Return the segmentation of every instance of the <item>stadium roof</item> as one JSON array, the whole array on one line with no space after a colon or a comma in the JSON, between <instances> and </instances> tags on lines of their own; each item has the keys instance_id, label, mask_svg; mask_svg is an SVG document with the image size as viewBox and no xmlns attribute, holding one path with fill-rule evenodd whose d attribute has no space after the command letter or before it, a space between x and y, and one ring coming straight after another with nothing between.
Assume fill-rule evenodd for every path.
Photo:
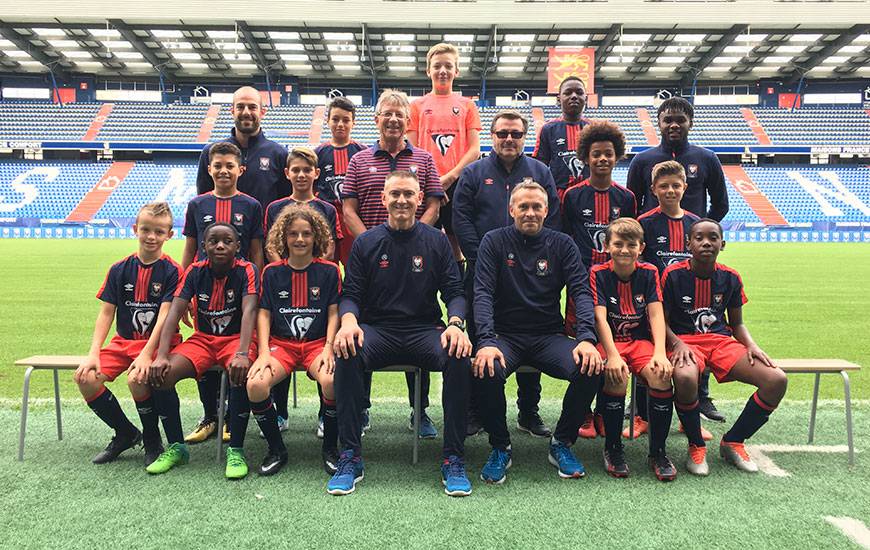
<instances>
[{"instance_id":1,"label":"stadium roof","mask_svg":"<svg viewBox=\"0 0 870 550\"><path fill-rule=\"evenodd\" d=\"M115 8L103 2L83 2L104 7L91 13L119 14L106 19L81 17L90 10L80 2L67 8L72 14L57 14L55 2L34 2L27 21L0 13L0 72L41 72L50 67L61 74L84 73L102 77L163 75L166 79L251 79L268 71L271 76L288 75L320 79L425 78L425 54L431 45L444 40L457 44L462 52L464 77L478 78L485 73L489 81L545 81L548 48L587 46L596 49L596 79L612 82L663 80L690 83L697 75L701 81L755 80L771 77L794 80L805 74L814 78L850 78L870 76L870 16L855 24L855 13L870 13L868 0L820 2L730 0L695 2L677 0L511 1L496 3L491 0L410 2L393 0L322 0L310 2L261 2L252 17L236 19L238 2L187 2L184 15L201 5L201 17L143 20L140 15L127 15L129 2ZM263 22L261 13L270 13L272 3L281 6L271 13L283 14ZM49 3L56 16L35 20ZM148 8L151 13L175 13L179 10L160 11L163 0ZM632 4L648 16L629 15L624 8ZM771 10L780 14L777 23L766 23ZM359 12L356 24L338 18ZM540 19L548 13L557 24L541 24ZM419 19L424 13L428 24L402 24ZM661 25L669 14L678 24ZM716 15L724 9L732 15L725 20ZM504 26L495 22L497 13L503 15ZM442 22L446 15L463 23ZM591 16L599 12L611 14L608 18ZM825 21L815 25L796 21ZM747 17L734 17L745 9Z\"/></svg>"}]
</instances>

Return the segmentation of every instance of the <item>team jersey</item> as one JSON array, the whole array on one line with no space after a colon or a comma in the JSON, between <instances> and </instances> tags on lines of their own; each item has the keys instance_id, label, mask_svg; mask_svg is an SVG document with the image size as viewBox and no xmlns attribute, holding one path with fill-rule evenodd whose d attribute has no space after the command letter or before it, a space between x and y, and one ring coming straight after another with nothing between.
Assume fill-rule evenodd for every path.
<instances>
[{"instance_id":1,"label":"team jersey","mask_svg":"<svg viewBox=\"0 0 870 550\"><path fill-rule=\"evenodd\" d=\"M260 308L271 312L271 322L270 335L297 341L313 341L326 337L328 321L328 310L330 306L338 303L341 286L338 268L335 264L316 258L304 270L297 270L291 267L286 259L266 266L263 271L260 299Z\"/></svg>"},{"instance_id":2,"label":"team jersey","mask_svg":"<svg viewBox=\"0 0 870 550\"><path fill-rule=\"evenodd\" d=\"M443 175L457 166L460 160L469 149L468 131L480 131L482 127L478 110L474 102L470 99L455 93L440 95L431 92L414 100L411 104L408 131L417 131L417 145L432 155L439 174Z\"/></svg>"},{"instance_id":3,"label":"team jersey","mask_svg":"<svg viewBox=\"0 0 870 550\"><path fill-rule=\"evenodd\" d=\"M184 283L178 286L175 296L189 301L194 299L196 312L196 331L205 334L219 336L229 336L239 334L241 329L242 309L243 296L259 294L259 281L256 266L248 261L236 258L229 272L223 276L216 277L209 260L195 262L189 266L184 275Z\"/></svg>"},{"instance_id":4,"label":"team jersey","mask_svg":"<svg viewBox=\"0 0 870 550\"><path fill-rule=\"evenodd\" d=\"M589 169L582 160L577 157L577 150L580 132L589 123L588 119L582 118L576 122L569 122L559 118L543 125L537 139L533 155L537 159L548 165L552 174L557 188L561 191L589 177Z\"/></svg>"},{"instance_id":5,"label":"team jersey","mask_svg":"<svg viewBox=\"0 0 870 550\"><path fill-rule=\"evenodd\" d=\"M562 230L572 237L580 250L582 260L587 269L596 264L606 262L609 258L605 248L605 229L610 222L621 217L636 217L636 202L633 194L613 181L607 190L597 190L590 184L588 179L568 189L562 197Z\"/></svg>"},{"instance_id":6,"label":"team jersey","mask_svg":"<svg viewBox=\"0 0 870 550\"><path fill-rule=\"evenodd\" d=\"M641 215L638 219L644 231L645 248L642 256L644 261L654 265L661 274L668 266L690 258L692 254L687 251L686 237L689 233L690 226L701 218L686 210L680 219L671 218L660 211L660 206Z\"/></svg>"},{"instance_id":7,"label":"team jersey","mask_svg":"<svg viewBox=\"0 0 870 550\"><path fill-rule=\"evenodd\" d=\"M316 197L310 201L297 201L289 197L287 198L279 199L269 204L266 210L264 221L264 235L268 236L270 229L274 224L284 207L290 204L306 204L311 207L323 216L329 227L333 240L336 241L343 238L342 227L338 218L336 208L331 204Z\"/></svg>"},{"instance_id":8,"label":"team jersey","mask_svg":"<svg viewBox=\"0 0 870 550\"><path fill-rule=\"evenodd\" d=\"M658 272L655 267L647 263L637 262L629 281L622 281L613 270L612 260L602 264L595 265L591 269L589 279L594 306L606 306L606 318L615 342L626 342L636 340L652 340L647 309L648 304L662 301Z\"/></svg>"},{"instance_id":9,"label":"team jersey","mask_svg":"<svg viewBox=\"0 0 870 550\"><path fill-rule=\"evenodd\" d=\"M710 278L697 277L690 267L690 262L687 260L667 267L662 278L663 301L669 325L675 334L684 335L714 333L731 336L731 331L726 318L726 309L740 307L747 302L740 275L733 269L717 263L713 274Z\"/></svg>"},{"instance_id":10,"label":"team jersey","mask_svg":"<svg viewBox=\"0 0 870 550\"><path fill-rule=\"evenodd\" d=\"M181 277L181 267L167 255L148 265L142 263L135 253L111 266L101 287L97 294L97 298L116 307L116 332L122 338L129 340L148 340L156 322L159 309L162 303L171 301Z\"/></svg>"},{"instance_id":11,"label":"team jersey","mask_svg":"<svg viewBox=\"0 0 870 550\"><path fill-rule=\"evenodd\" d=\"M320 199L334 204L340 202L342 188L350 159L358 152L367 147L352 140L348 145L341 147L336 147L327 142L322 144L315 149L318 159L318 167L321 173L314 185L315 192Z\"/></svg>"},{"instance_id":12,"label":"team jersey","mask_svg":"<svg viewBox=\"0 0 870 550\"><path fill-rule=\"evenodd\" d=\"M263 239L262 208L259 202L246 194L239 192L231 197L223 198L216 197L212 191L197 196L189 202L185 216L185 222L182 234L197 240L197 260L202 260L206 258L202 242L205 229L210 225L217 222L232 224L240 234L241 240L238 256L245 259L249 259L250 244L253 239Z\"/></svg>"}]
</instances>

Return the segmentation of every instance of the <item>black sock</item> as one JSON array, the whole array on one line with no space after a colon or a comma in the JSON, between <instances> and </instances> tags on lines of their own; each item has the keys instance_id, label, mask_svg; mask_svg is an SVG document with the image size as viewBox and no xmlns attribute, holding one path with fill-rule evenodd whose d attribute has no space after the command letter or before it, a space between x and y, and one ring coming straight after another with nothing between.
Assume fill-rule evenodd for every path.
<instances>
[{"instance_id":1,"label":"black sock","mask_svg":"<svg viewBox=\"0 0 870 550\"><path fill-rule=\"evenodd\" d=\"M165 435L169 444L178 443L184 443L184 439L181 422L180 413L180 403L175 387L168 390L155 390L152 394L156 410L163 424Z\"/></svg>"},{"instance_id":2,"label":"black sock","mask_svg":"<svg viewBox=\"0 0 870 550\"><path fill-rule=\"evenodd\" d=\"M700 411L698 399L689 404L674 403L679 418L682 424L689 443L697 447L704 447L706 445L701 434Z\"/></svg>"},{"instance_id":3,"label":"black sock","mask_svg":"<svg viewBox=\"0 0 870 550\"><path fill-rule=\"evenodd\" d=\"M273 386L271 390L271 394L275 407L277 415L285 419L289 417L288 405L290 386L292 378L292 375Z\"/></svg>"},{"instance_id":4,"label":"black sock","mask_svg":"<svg viewBox=\"0 0 870 550\"><path fill-rule=\"evenodd\" d=\"M248 400L247 391L245 386L231 387L229 391L230 438L229 447L243 448L250 414L250 404Z\"/></svg>"},{"instance_id":5,"label":"black sock","mask_svg":"<svg viewBox=\"0 0 870 550\"><path fill-rule=\"evenodd\" d=\"M143 429L143 439L146 445L161 443L161 436L158 425L159 419L154 402L153 395L149 394L147 398L141 401L136 401L136 407Z\"/></svg>"},{"instance_id":6,"label":"black sock","mask_svg":"<svg viewBox=\"0 0 870 550\"><path fill-rule=\"evenodd\" d=\"M337 425L337 414L335 400L331 401L324 398L322 401L324 429L324 435L322 445L323 450L337 449L338 428Z\"/></svg>"},{"instance_id":7,"label":"black sock","mask_svg":"<svg viewBox=\"0 0 870 550\"><path fill-rule=\"evenodd\" d=\"M277 414L271 396L264 401L258 402L251 402L250 407L256 421L266 440L271 454L283 454L287 452L277 424Z\"/></svg>"},{"instance_id":8,"label":"black sock","mask_svg":"<svg viewBox=\"0 0 870 550\"><path fill-rule=\"evenodd\" d=\"M222 373L215 371L206 371L197 382L197 385L200 401L203 407L204 414L204 418L216 420L217 416L221 379Z\"/></svg>"},{"instance_id":9,"label":"black sock","mask_svg":"<svg viewBox=\"0 0 870 550\"><path fill-rule=\"evenodd\" d=\"M625 395L614 395L601 390L598 402L600 406L606 434L605 439L605 447L609 449L618 448L621 444L622 430L625 411Z\"/></svg>"},{"instance_id":10,"label":"black sock","mask_svg":"<svg viewBox=\"0 0 870 550\"><path fill-rule=\"evenodd\" d=\"M321 385L318 382L316 385L318 393L319 401L318 417L321 418L324 416L324 405L323 401L324 397Z\"/></svg>"},{"instance_id":11,"label":"black sock","mask_svg":"<svg viewBox=\"0 0 870 550\"><path fill-rule=\"evenodd\" d=\"M649 422L648 413L648 388L644 385L638 383L636 387L636 391L634 396L636 414L642 419Z\"/></svg>"},{"instance_id":12,"label":"black sock","mask_svg":"<svg viewBox=\"0 0 870 550\"><path fill-rule=\"evenodd\" d=\"M649 444L650 456L654 456L665 453L665 444L671 424L674 403L672 390L663 391L648 389L647 393L649 397Z\"/></svg>"},{"instance_id":13,"label":"black sock","mask_svg":"<svg viewBox=\"0 0 870 550\"><path fill-rule=\"evenodd\" d=\"M749 399L743 410L735 423L729 431L724 435L723 440L729 442L743 442L757 432L768 420L770 415L775 408L766 403L759 397L756 391Z\"/></svg>"},{"instance_id":14,"label":"black sock","mask_svg":"<svg viewBox=\"0 0 870 550\"><path fill-rule=\"evenodd\" d=\"M88 405L104 423L114 430L118 436L132 436L137 430L135 426L129 421L120 406L117 400L110 390L104 386L101 392L95 397L88 401Z\"/></svg>"},{"instance_id":15,"label":"black sock","mask_svg":"<svg viewBox=\"0 0 870 550\"><path fill-rule=\"evenodd\" d=\"M595 414L601 414L603 411L604 380L604 376L601 376L599 386L596 395L595 404L593 409Z\"/></svg>"}]
</instances>

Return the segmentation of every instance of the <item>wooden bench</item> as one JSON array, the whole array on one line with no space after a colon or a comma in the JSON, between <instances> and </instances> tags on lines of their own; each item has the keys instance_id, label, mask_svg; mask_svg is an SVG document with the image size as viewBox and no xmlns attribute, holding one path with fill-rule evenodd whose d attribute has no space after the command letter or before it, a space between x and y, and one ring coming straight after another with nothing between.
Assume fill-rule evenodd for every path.
<instances>
[{"instance_id":1,"label":"wooden bench","mask_svg":"<svg viewBox=\"0 0 870 550\"><path fill-rule=\"evenodd\" d=\"M30 381L34 370L51 370L53 374L56 420L58 441L63 439L62 417L59 384L59 371L75 371L86 356L60 355L40 355L29 357L15 361L14 365L27 367L24 378L19 439L18 460L23 462L29 399ZM421 414L421 369L410 365L392 365L376 372L413 372L415 376L414 432L412 458L414 464L418 463L419 449L418 433ZM222 372L219 404L217 434L217 448L216 457L219 462L223 457L223 443L222 438L226 398L228 390L228 378L223 368L216 366L211 369ZM293 371L293 408L297 407L296 382L296 371Z\"/></svg>"}]
</instances>

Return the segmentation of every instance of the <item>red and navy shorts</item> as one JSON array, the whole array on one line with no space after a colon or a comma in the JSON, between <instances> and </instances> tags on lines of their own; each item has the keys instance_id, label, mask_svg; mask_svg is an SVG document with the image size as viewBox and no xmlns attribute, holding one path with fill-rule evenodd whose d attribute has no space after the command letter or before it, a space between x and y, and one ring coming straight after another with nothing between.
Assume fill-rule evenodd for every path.
<instances>
[{"instance_id":1,"label":"red and navy shorts","mask_svg":"<svg viewBox=\"0 0 870 550\"><path fill-rule=\"evenodd\" d=\"M173 354L181 355L191 361L196 371L196 379L200 378L203 374L215 365L219 365L226 369L235 354L239 349L240 335L220 336L210 335L199 332L195 332L192 336L172 350Z\"/></svg>"},{"instance_id":2,"label":"red and navy shorts","mask_svg":"<svg viewBox=\"0 0 870 550\"><path fill-rule=\"evenodd\" d=\"M323 351L326 339L324 338L311 341L297 341L284 339L272 336L269 342L271 355L281 364L288 376L295 370L303 370L307 371L317 357Z\"/></svg>"},{"instance_id":3,"label":"red and navy shorts","mask_svg":"<svg viewBox=\"0 0 870 550\"><path fill-rule=\"evenodd\" d=\"M654 354L655 349L653 343L647 340L631 340L623 342L615 342L616 347L621 357L628 364L630 371L637 376L648 365ZM607 355L603 347L600 343L596 346L602 359L606 359Z\"/></svg>"},{"instance_id":4,"label":"red and navy shorts","mask_svg":"<svg viewBox=\"0 0 870 550\"><path fill-rule=\"evenodd\" d=\"M137 340L131 340L122 338L116 334L110 341L108 345L100 351L100 373L109 381L115 380L119 375L127 370L135 359L139 356L147 343L147 339ZM175 346L181 342L181 334L176 334L173 338L172 345Z\"/></svg>"},{"instance_id":5,"label":"red and navy shorts","mask_svg":"<svg viewBox=\"0 0 870 550\"><path fill-rule=\"evenodd\" d=\"M689 347L701 372L709 367L716 379L720 383L729 381L729 373L736 363L747 354L747 348L733 337L720 334L711 333L712 334L679 335L679 337Z\"/></svg>"}]
</instances>

